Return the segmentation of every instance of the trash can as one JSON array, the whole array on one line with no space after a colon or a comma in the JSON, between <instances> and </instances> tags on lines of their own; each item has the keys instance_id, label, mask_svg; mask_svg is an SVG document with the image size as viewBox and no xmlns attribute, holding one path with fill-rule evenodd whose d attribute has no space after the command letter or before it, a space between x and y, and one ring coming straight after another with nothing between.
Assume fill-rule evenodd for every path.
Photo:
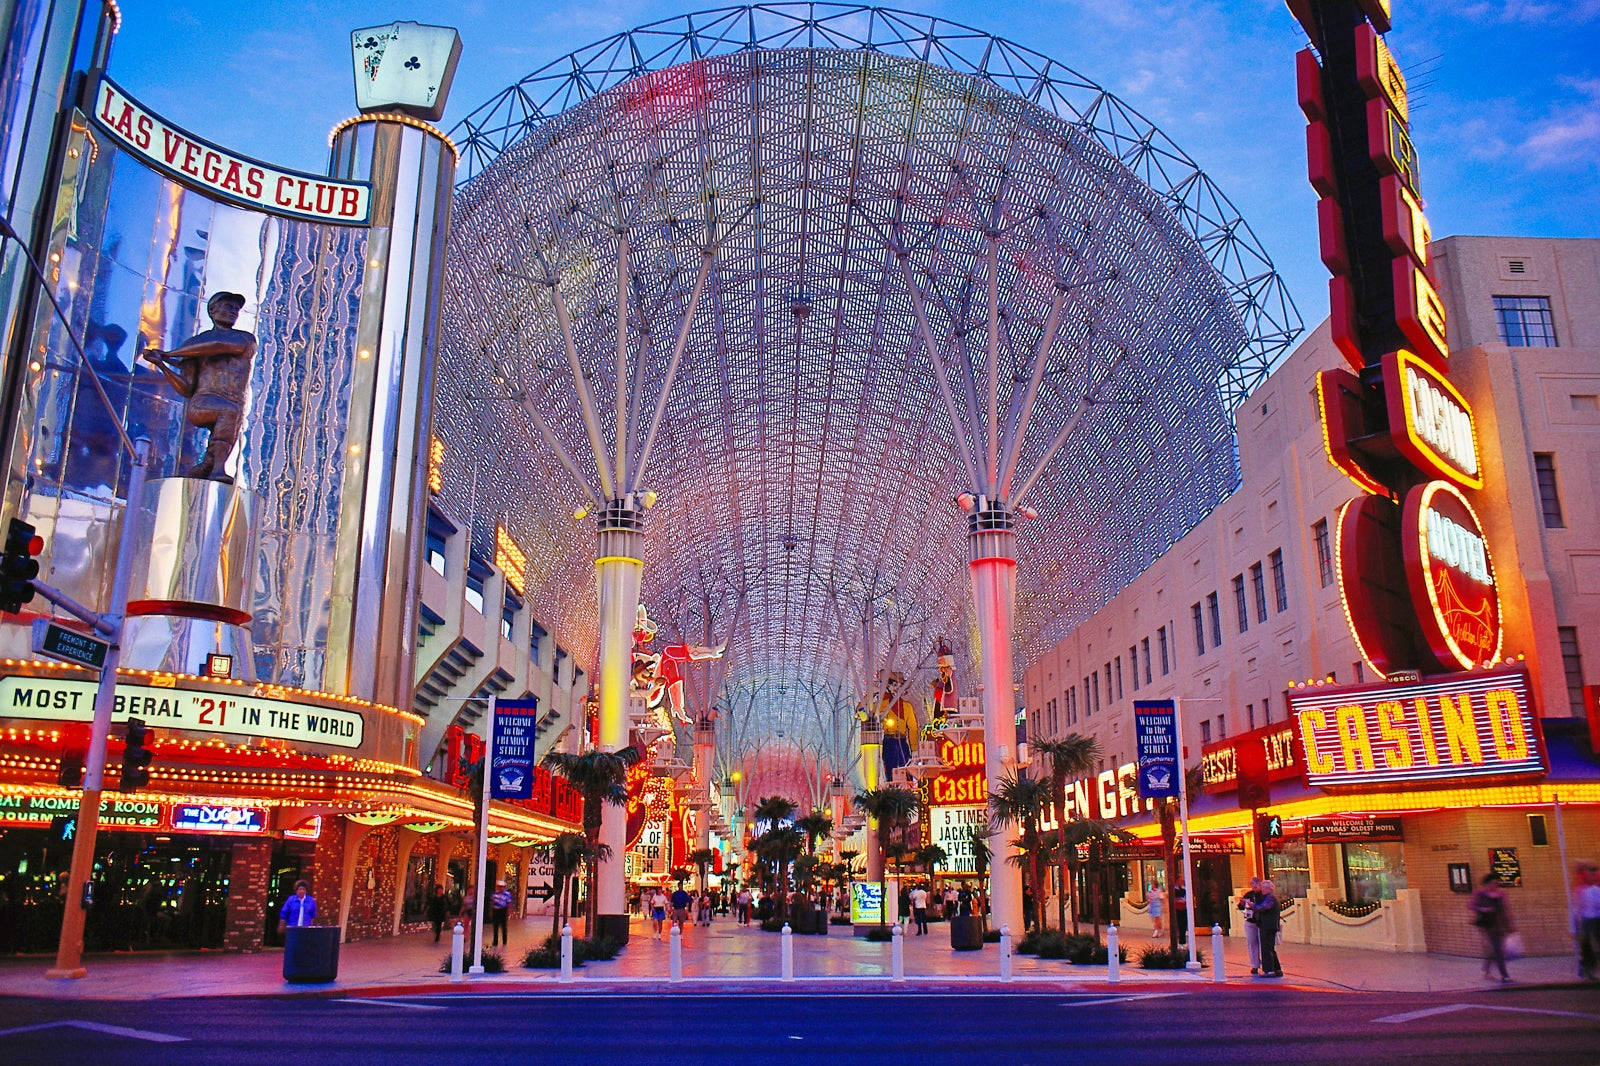
<instances>
[{"instance_id":1,"label":"trash can","mask_svg":"<svg viewBox=\"0 0 1600 1066\"><path fill-rule=\"evenodd\" d=\"M958 915L949 919L952 949L959 951L981 950L983 946L984 924L982 917L972 915Z\"/></svg>"},{"instance_id":2,"label":"trash can","mask_svg":"<svg viewBox=\"0 0 1600 1066\"><path fill-rule=\"evenodd\" d=\"M337 976L339 950L343 927L300 926L287 928L286 932L282 972L284 980L291 983L326 983L334 981Z\"/></svg>"}]
</instances>

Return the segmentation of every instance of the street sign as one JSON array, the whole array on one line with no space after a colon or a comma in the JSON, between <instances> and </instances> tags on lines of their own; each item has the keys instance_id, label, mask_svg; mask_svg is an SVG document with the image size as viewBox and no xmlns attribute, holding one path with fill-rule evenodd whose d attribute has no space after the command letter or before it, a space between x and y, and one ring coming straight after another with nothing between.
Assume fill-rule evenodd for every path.
<instances>
[{"instance_id":1,"label":"street sign","mask_svg":"<svg viewBox=\"0 0 1600 1066\"><path fill-rule=\"evenodd\" d=\"M34 621L32 631L32 648L35 653L46 655L59 660L95 669L103 669L109 648L107 642L41 618Z\"/></svg>"},{"instance_id":2,"label":"street sign","mask_svg":"<svg viewBox=\"0 0 1600 1066\"><path fill-rule=\"evenodd\" d=\"M527 898L548 902L556 896L556 888L548 883L534 884L530 883L527 892Z\"/></svg>"},{"instance_id":3,"label":"street sign","mask_svg":"<svg viewBox=\"0 0 1600 1066\"><path fill-rule=\"evenodd\" d=\"M1178 751L1176 708L1174 701L1136 701L1134 708L1138 771L1136 778L1140 798L1178 797L1182 783L1182 773Z\"/></svg>"},{"instance_id":4,"label":"street sign","mask_svg":"<svg viewBox=\"0 0 1600 1066\"><path fill-rule=\"evenodd\" d=\"M496 799L531 799L533 794L534 768L534 751L538 716L536 699L520 700L497 700L494 710L490 766L492 771L491 796Z\"/></svg>"}]
</instances>

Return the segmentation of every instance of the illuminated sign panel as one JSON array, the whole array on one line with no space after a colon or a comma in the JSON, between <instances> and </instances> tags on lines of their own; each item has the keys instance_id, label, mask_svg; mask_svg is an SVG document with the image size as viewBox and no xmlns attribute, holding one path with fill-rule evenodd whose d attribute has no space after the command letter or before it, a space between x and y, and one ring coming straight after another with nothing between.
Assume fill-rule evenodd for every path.
<instances>
[{"instance_id":1,"label":"illuminated sign panel","mask_svg":"<svg viewBox=\"0 0 1600 1066\"><path fill-rule=\"evenodd\" d=\"M225 201L274 214L327 223L359 225L369 222L371 188L365 183L342 181L324 176L287 171L236 154L174 127L132 99L110 80L102 77L96 88L93 118L123 148L176 180Z\"/></svg>"},{"instance_id":2,"label":"illuminated sign panel","mask_svg":"<svg viewBox=\"0 0 1600 1066\"><path fill-rule=\"evenodd\" d=\"M1448 345L1446 335L1446 311L1442 300L1429 279L1410 258L1397 258L1393 261L1394 313L1397 326L1421 357L1428 360L1442 371L1448 365Z\"/></svg>"},{"instance_id":3,"label":"illuminated sign panel","mask_svg":"<svg viewBox=\"0 0 1600 1066\"><path fill-rule=\"evenodd\" d=\"M76 817L81 802L77 796L59 797L17 795L0 795L0 826L17 827L49 825L55 817ZM160 804L139 800L103 799L100 810L101 828L155 829L163 826L165 808Z\"/></svg>"},{"instance_id":4,"label":"illuminated sign panel","mask_svg":"<svg viewBox=\"0 0 1600 1066\"><path fill-rule=\"evenodd\" d=\"M971 830L981 828L986 834L988 825L988 809L986 805L946 806L930 807L929 815L930 829L929 842L944 849L948 858L938 866L941 871L949 873L976 873L976 865Z\"/></svg>"},{"instance_id":5,"label":"illuminated sign panel","mask_svg":"<svg viewBox=\"0 0 1600 1066\"><path fill-rule=\"evenodd\" d=\"M1291 721L1267 726L1202 748L1201 764L1204 792L1219 793L1233 791L1237 782L1241 748L1247 745L1257 745L1264 751L1267 780L1274 782L1301 778L1303 767L1297 748L1297 729Z\"/></svg>"},{"instance_id":6,"label":"illuminated sign panel","mask_svg":"<svg viewBox=\"0 0 1600 1066\"><path fill-rule=\"evenodd\" d=\"M939 758L944 765L951 768L929 780L928 797L929 807L952 806L964 806L987 803L986 753L983 741L975 740L958 744L945 739L939 745Z\"/></svg>"},{"instance_id":7,"label":"illuminated sign panel","mask_svg":"<svg viewBox=\"0 0 1600 1066\"><path fill-rule=\"evenodd\" d=\"M1464 495L1448 482L1436 481L1414 488L1407 497L1402 516L1402 540L1413 601L1425 637L1439 663L1449 669L1471 669L1498 659L1503 639L1503 627L1497 582L1482 525Z\"/></svg>"},{"instance_id":8,"label":"illuminated sign panel","mask_svg":"<svg viewBox=\"0 0 1600 1066\"><path fill-rule=\"evenodd\" d=\"M244 691L223 693L129 684L116 685L113 721L122 721L132 714L155 728L280 739L301 743L358 749L363 742L364 720L359 712L247 695ZM23 676L0 677L0 718L21 718L91 722L96 682Z\"/></svg>"},{"instance_id":9,"label":"illuminated sign panel","mask_svg":"<svg viewBox=\"0 0 1600 1066\"><path fill-rule=\"evenodd\" d=\"M1400 351L1386 356L1383 363L1385 389L1390 421L1390 434L1395 447L1423 472L1475 490L1484 486L1473 414L1464 396L1437 370L1408 352Z\"/></svg>"},{"instance_id":10,"label":"illuminated sign panel","mask_svg":"<svg viewBox=\"0 0 1600 1066\"><path fill-rule=\"evenodd\" d=\"M1542 741L1532 706L1526 673L1519 668L1445 677L1418 683L1294 689L1288 701L1299 727L1308 783L1317 787L1389 785L1394 783L1443 782L1465 778L1502 778L1545 774Z\"/></svg>"},{"instance_id":11,"label":"illuminated sign panel","mask_svg":"<svg viewBox=\"0 0 1600 1066\"><path fill-rule=\"evenodd\" d=\"M171 821L173 830L186 831L244 834L260 834L266 831L266 812L263 808L206 804L178 804L173 807Z\"/></svg>"}]
</instances>

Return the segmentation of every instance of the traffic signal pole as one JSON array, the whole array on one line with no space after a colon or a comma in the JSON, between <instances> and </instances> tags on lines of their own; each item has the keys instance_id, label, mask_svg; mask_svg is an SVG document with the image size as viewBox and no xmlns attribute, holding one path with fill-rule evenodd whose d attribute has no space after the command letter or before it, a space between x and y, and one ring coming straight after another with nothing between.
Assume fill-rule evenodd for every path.
<instances>
[{"instance_id":1,"label":"traffic signal pole","mask_svg":"<svg viewBox=\"0 0 1600 1066\"><path fill-rule=\"evenodd\" d=\"M132 567L136 550L137 514L147 476L151 441L142 437L134 443L133 460L115 567L110 608L102 618L111 625L107 632L109 648L97 688L78 815L58 950L55 965L45 972L47 977L77 979L88 975L82 963L85 923L90 902L94 857L100 815L107 744L114 704L122 634Z\"/></svg>"}]
</instances>

